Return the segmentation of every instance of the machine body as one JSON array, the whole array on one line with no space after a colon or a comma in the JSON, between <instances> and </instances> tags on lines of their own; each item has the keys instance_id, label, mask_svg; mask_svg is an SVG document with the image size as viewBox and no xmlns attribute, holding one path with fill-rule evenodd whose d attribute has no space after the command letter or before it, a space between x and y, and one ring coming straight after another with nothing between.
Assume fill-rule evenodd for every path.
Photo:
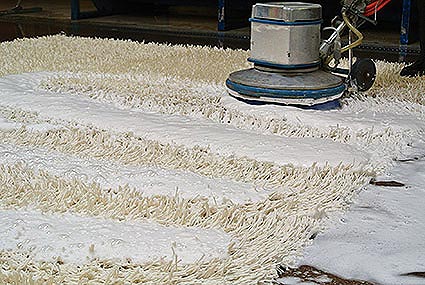
<instances>
[{"instance_id":1,"label":"machine body","mask_svg":"<svg viewBox=\"0 0 425 285\"><path fill-rule=\"evenodd\" d=\"M357 84L360 78L368 82L361 82L363 87L372 85L375 78L376 68L371 60L356 65L356 77L351 76L353 62L350 62L350 69L341 71L337 68L342 50L339 34L348 25L351 34L351 28L356 29L349 21L347 16L343 14L344 20L335 27L329 28L333 31L328 39L321 41L321 26L322 20L321 5L299 2L273 2L255 4L252 9L251 26L251 57L247 60L254 64L253 68L234 72L229 75L226 84L229 94L237 98L248 101L280 103L285 104L310 106L320 104L339 99L351 85ZM356 42L352 43L344 50L350 50L359 42L359 38ZM367 72L359 67L368 66ZM350 80L354 77L358 80ZM331 67L331 62L335 64Z\"/></svg>"}]
</instances>

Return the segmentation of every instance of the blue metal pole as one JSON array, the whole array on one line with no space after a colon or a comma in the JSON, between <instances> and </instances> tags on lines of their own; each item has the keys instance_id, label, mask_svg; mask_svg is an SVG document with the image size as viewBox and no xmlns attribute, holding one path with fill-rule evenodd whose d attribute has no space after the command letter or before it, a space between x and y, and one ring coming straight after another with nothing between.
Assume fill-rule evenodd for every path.
<instances>
[{"instance_id":1,"label":"blue metal pole","mask_svg":"<svg viewBox=\"0 0 425 285\"><path fill-rule=\"evenodd\" d=\"M225 7L226 5L225 0L219 0L218 3L218 31L225 31L226 29L226 12L227 12Z\"/></svg>"},{"instance_id":2,"label":"blue metal pole","mask_svg":"<svg viewBox=\"0 0 425 285\"><path fill-rule=\"evenodd\" d=\"M409 26L410 18L411 4L411 0L403 0L402 13L401 26L400 43L401 45L405 45L409 43Z\"/></svg>"},{"instance_id":3,"label":"blue metal pole","mask_svg":"<svg viewBox=\"0 0 425 285\"><path fill-rule=\"evenodd\" d=\"M80 5L79 0L71 0L71 20L76 20L80 19Z\"/></svg>"}]
</instances>

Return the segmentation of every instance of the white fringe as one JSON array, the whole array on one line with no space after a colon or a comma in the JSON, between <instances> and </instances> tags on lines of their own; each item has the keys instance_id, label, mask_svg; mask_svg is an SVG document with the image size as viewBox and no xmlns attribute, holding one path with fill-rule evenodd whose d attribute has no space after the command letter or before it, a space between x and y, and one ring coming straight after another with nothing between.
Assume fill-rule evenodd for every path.
<instances>
[{"instance_id":1,"label":"white fringe","mask_svg":"<svg viewBox=\"0 0 425 285\"><path fill-rule=\"evenodd\" d=\"M83 70L98 73L111 73L115 74L126 73L140 73L149 72L182 78L219 83L224 82L230 72L251 66L246 60L249 55L247 51L196 46L173 45L150 43L141 43L128 40L120 40L74 37L69 37L62 35L56 35L30 39L18 39L12 42L0 42L0 76L11 74L18 74L27 72L54 71L79 72Z\"/></svg>"},{"instance_id":2,"label":"white fringe","mask_svg":"<svg viewBox=\"0 0 425 285\"><path fill-rule=\"evenodd\" d=\"M221 228L239 241L228 248L228 258L181 266L176 262L153 261L145 264L136 264L130 261L93 260L81 265L35 261L28 252L0 251L0 284L113 283L174 284L248 284L267 283L276 277L275 264L289 265L300 254L312 235L323 229L331 213L346 209L355 193L375 174L376 164L357 170L352 165L296 167L290 165L282 166L241 157L215 155L204 148L189 148L146 140L130 134L115 134L67 122L46 121L62 128L43 132L22 128L10 131L0 130L0 142L29 146L39 146L71 154L113 160L125 164L157 165L166 168L188 170L206 176L221 177L273 187L276 191L263 201L238 205L231 202L213 205L203 198L184 199L180 197L153 196L147 197L128 187L104 190L96 183L88 184L77 179L66 180L43 171L34 171L25 164L9 166L0 165L0 208L20 208L31 207L47 212L68 212L91 216L100 216L118 220L136 220L151 219L163 224ZM59 35L55 36L0 43L0 75L46 71L66 73L43 83L42 87L55 91L76 93L130 107L204 118L239 127L288 136L327 138L346 143L356 143L365 147L384 145L391 152L393 143L398 147L416 133L399 131L391 127L378 133L369 129L355 132L342 126L326 129L290 124L281 117L267 118L230 108L222 102L223 83L230 72L250 66L246 62L247 52L239 50L162 45L100 39L89 39ZM407 81L394 76L402 66L379 62L377 84L366 96L346 100L353 109L362 100L378 104L397 99L403 102L404 111L422 115L424 83L417 79ZM2 107L0 114L10 120L27 124L44 121L37 114Z\"/></svg>"},{"instance_id":3,"label":"white fringe","mask_svg":"<svg viewBox=\"0 0 425 285\"><path fill-rule=\"evenodd\" d=\"M3 208L21 208L30 207L39 209L45 212L68 212L94 216L100 216L120 220L142 220L148 218L166 225L174 224L203 227L218 227L229 233L239 240L238 244L231 245L228 250L229 256L226 260L216 260L183 266L157 261L139 265L128 261L126 267L111 261L95 260L81 266L60 263L34 262L31 257L4 251L0 253L3 266L1 271L4 279L9 278L19 279L23 276L31 276L36 279L64 280L66 284L87 275L94 284L101 284L107 280L111 267L115 267L117 276L114 280L135 282L141 278L148 284L167 284L177 282L216 284L225 281L224 284L252 284L261 280L275 278L275 263L289 264L313 234L322 229L323 220L332 211L345 208L350 197L367 180L365 175L340 171L324 174L317 185L307 187L301 183L297 188L297 194L272 194L269 199L255 204L210 206L206 200L200 198L188 200L162 196L144 197L138 192L127 187L103 191L97 183L87 184L78 180L67 181L42 171L35 172L20 164L13 166L0 166L0 199ZM112 264L108 267L103 267L104 263ZM142 267L144 272L138 272Z\"/></svg>"},{"instance_id":4,"label":"white fringe","mask_svg":"<svg viewBox=\"0 0 425 285\"><path fill-rule=\"evenodd\" d=\"M401 130L391 126L381 130L371 127L358 130L354 130L344 125L326 126L322 128L289 122L285 117L272 113L265 115L261 113L256 113L251 110L246 111L227 104L222 100L226 92L223 86L201 82L185 80L148 73L142 75L122 74L117 75L113 74L70 73L52 75L40 83L41 89L61 93L68 93L75 96L86 96L90 98L114 104L126 109L133 108L170 114L178 114L195 118L205 118L223 124L229 124L239 128L271 133L288 137L306 137L325 138L340 142L354 145L369 152L380 153L380 156L393 156L396 151L409 143L409 138L421 136L425 128L421 131L406 129ZM375 98L365 95L354 94L351 98L344 99L345 112L350 111L354 113L365 108L373 108L376 112L392 110L396 113L420 118L425 121L425 108L414 103L381 97ZM386 166L374 165L381 168Z\"/></svg>"},{"instance_id":5,"label":"white fringe","mask_svg":"<svg viewBox=\"0 0 425 285\"><path fill-rule=\"evenodd\" d=\"M348 166L331 167L292 168L286 169L281 181L276 183L286 191L277 191L266 200L255 204L237 205L230 204L210 205L206 199L199 198L187 200L176 197L141 197L140 193L126 187L104 191L95 183L89 185L77 180L66 181L42 171L36 173L22 165L16 165L12 167L0 166L0 200L3 207L23 208L31 206L46 212L71 212L94 216L100 216L121 220L135 220L148 218L167 225L176 224L205 227L219 227L241 241L229 249L229 258L225 260L216 260L206 263L201 262L188 266L182 266L158 263L143 265L149 267L142 273L138 272L139 265L131 263L125 271L114 263L119 273L115 280L143 280L148 284L188 283L201 282L207 284L227 283L250 284L263 280L269 280L275 277L275 263L289 264L299 253L304 244L309 242L309 237L323 228L323 220L331 212L344 209L348 204L353 194L372 174L353 170ZM29 132L24 128L15 131L1 132L1 142L12 142L16 144L41 146L85 156L89 155L106 159L114 158L123 163L141 163L132 159L144 156L134 151L149 151L150 142L137 147L140 141L128 135L111 136L105 132L93 130L68 129L40 132ZM64 280L69 283L89 274L96 285L108 281L110 271L99 267L107 261L94 261L79 268L68 264L42 263L20 257L11 258L10 253L4 252L0 255L4 258L5 264L13 264L4 273L3 280L19 280L30 277L39 280ZM4 109L3 114L8 114L9 118L19 122L37 120L36 114L19 111L9 112ZM239 167L247 167L242 172L249 177L253 174L249 163L242 163ZM143 160L161 160L161 156L147 155ZM273 173L260 178L266 181L275 181ZM167 151L164 147L160 154L166 155ZM53 275L51 265L58 269ZM280 171L271 166L269 171ZM239 159L232 159L230 163L236 163ZM204 156L202 151L198 160ZM252 161L254 166L259 162ZM214 163L207 166L214 167Z\"/></svg>"},{"instance_id":6,"label":"white fringe","mask_svg":"<svg viewBox=\"0 0 425 285\"><path fill-rule=\"evenodd\" d=\"M290 164L281 166L270 162L264 162L245 157L227 156L227 157L212 153L206 148L197 147L189 148L182 146L162 143L135 136L131 133L113 135L105 131L93 129L83 129L70 126L68 128L49 130L45 132L36 132L28 131L25 127L10 131L0 131L0 138L3 143L31 146L45 147L53 150L72 154L83 157L89 156L102 159L112 159L123 164L144 165L153 165L165 168L187 170L209 177L226 178L243 182L251 182L261 187L269 187L285 189L294 185L306 174L309 181L316 175L320 173L316 179L321 179L322 172L326 173L332 170L329 166L321 167L313 165L309 168L303 167L296 167ZM335 171L344 169L374 175L368 168L360 169L352 164L348 165L340 165ZM313 176L311 178L309 169L312 170Z\"/></svg>"}]
</instances>

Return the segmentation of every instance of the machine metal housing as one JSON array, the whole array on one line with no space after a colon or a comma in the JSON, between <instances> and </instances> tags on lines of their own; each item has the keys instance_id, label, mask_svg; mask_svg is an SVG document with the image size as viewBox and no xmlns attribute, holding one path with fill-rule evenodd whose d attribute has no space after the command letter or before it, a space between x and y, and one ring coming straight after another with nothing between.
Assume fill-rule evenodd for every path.
<instances>
[{"instance_id":1,"label":"machine metal housing","mask_svg":"<svg viewBox=\"0 0 425 285\"><path fill-rule=\"evenodd\" d=\"M279 2L274 2L270 3L260 3L253 6L251 22L251 56L248 61L266 66L281 68L294 68L318 66L320 61L319 55L320 41L321 11L321 6L317 4L313 4L298 2L283 3Z\"/></svg>"},{"instance_id":2,"label":"machine metal housing","mask_svg":"<svg viewBox=\"0 0 425 285\"><path fill-rule=\"evenodd\" d=\"M237 71L230 74L226 82L229 94L245 101L281 103L285 104L310 106L334 101L340 98L346 90L346 85L343 78L325 70L321 69L321 61L320 52L321 40L320 36L322 19L321 14L321 5L299 2L273 2L271 3L260 3L253 6L251 22L251 55L248 60L254 63L254 68Z\"/></svg>"}]
</instances>

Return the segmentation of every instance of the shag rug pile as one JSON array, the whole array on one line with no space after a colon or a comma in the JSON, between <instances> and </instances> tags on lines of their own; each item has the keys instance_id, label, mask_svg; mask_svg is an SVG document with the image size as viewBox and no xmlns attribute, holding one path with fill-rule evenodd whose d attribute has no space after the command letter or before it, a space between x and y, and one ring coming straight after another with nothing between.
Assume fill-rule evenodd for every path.
<instances>
[{"instance_id":1,"label":"shag rug pile","mask_svg":"<svg viewBox=\"0 0 425 285\"><path fill-rule=\"evenodd\" d=\"M58 36L0 43L0 284L269 284L277 277L279 268L290 266L319 233L334 222L349 206L352 199L376 174L390 168L394 160L404 159L422 147L425 127L425 80L418 78L408 79L399 77L400 64L377 62L378 78L373 88L365 94L355 94L342 100L342 109L327 111L304 110L282 106L250 106L226 95L224 82L230 72L249 67L247 51L191 46L176 46L113 40Z\"/></svg>"}]
</instances>

